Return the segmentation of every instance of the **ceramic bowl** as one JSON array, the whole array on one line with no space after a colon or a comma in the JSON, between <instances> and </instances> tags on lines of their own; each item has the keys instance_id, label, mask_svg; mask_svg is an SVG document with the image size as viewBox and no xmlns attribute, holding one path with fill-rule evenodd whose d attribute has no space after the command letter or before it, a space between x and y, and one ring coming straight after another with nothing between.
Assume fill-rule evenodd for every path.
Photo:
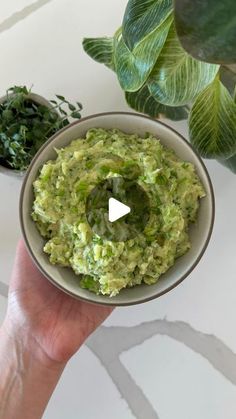
<instances>
[{"instance_id":1,"label":"ceramic bowl","mask_svg":"<svg viewBox=\"0 0 236 419\"><path fill-rule=\"evenodd\" d=\"M76 298L99 304L121 306L143 303L158 297L171 290L183 281L197 265L206 250L212 232L214 220L214 197L212 185L206 169L202 161L186 140L174 130L163 123L138 114L117 112L110 112L86 117L60 131L45 143L34 158L25 176L20 199L20 217L22 230L25 242L29 252L39 269L50 282L63 291ZM190 227L191 249L187 253L176 261L173 267L164 274L154 286L142 285L122 290L119 295L112 297L97 295L81 288L79 284L79 277L70 269L50 264L48 257L43 251L44 241L31 218L32 205L34 197L32 185L37 176L42 165L49 160L56 158L55 148L62 148L69 144L73 139L84 137L89 128L99 127L107 129L116 128L128 133L136 133L141 136L148 132L159 138L163 145L173 149L180 158L194 164L206 191L206 197L201 202L197 222Z\"/></svg>"}]
</instances>

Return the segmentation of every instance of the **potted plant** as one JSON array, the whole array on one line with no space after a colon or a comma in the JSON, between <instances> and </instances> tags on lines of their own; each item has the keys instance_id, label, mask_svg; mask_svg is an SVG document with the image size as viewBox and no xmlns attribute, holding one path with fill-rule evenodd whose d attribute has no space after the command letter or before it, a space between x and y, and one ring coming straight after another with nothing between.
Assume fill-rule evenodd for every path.
<instances>
[{"instance_id":1,"label":"potted plant","mask_svg":"<svg viewBox=\"0 0 236 419\"><path fill-rule=\"evenodd\" d=\"M188 118L190 140L197 151L205 158L214 158L236 173L236 103L235 74L224 66L236 62L236 0L165 0L129 0L125 12L122 24L113 37L93 38L85 38L83 42L84 50L95 60L105 65L116 72L121 87L125 93L126 100L131 108L157 118L163 115L171 119L177 120Z\"/></svg>"},{"instance_id":2,"label":"potted plant","mask_svg":"<svg viewBox=\"0 0 236 419\"><path fill-rule=\"evenodd\" d=\"M63 127L69 124L69 118L79 119L81 116L80 112L83 106L78 102L74 105L70 103L62 96L56 94L56 100L48 101L42 97L32 92L24 86L15 86L8 89L5 96L0 99L0 172L10 175L18 175L22 176L29 165L32 159L38 150L47 139Z\"/></svg>"}]
</instances>

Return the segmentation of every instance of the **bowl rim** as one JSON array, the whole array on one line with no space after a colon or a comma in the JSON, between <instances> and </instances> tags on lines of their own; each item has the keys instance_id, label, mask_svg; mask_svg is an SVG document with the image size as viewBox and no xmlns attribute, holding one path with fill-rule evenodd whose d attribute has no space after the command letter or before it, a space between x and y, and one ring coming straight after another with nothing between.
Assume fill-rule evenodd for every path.
<instances>
[{"instance_id":1,"label":"bowl rim","mask_svg":"<svg viewBox=\"0 0 236 419\"><path fill-rule=\"evenodd\" d=\"M49 281L49 282L68 295L78 300L97 305L120 307L131 306L146 303L162 296L175 288L186 279L199 263L203 256L208 246L213 230L215 218L215 197L212 182L207 169L200 155L196 152L191 144L177 131L162 121L149 117L143 114L131 112L119 111L111 111L109 112L105 112L93 114L82 118L78 121L73 122L60 130L47 140L38 151L32 160L28 168L24 178L20 194L19 207L19 214L21 230L28 252L37 267L40 271ZM44 149L56 138L62 133L70 128L83 122L98 117L110 116L114 115L127 115L132 117L145 118L163 126L177 135L187 145L197 158L201 167L205 174L209 187L212 206L211 218L209 231L203 247L198 257L194 261L186 272L175 282L164 290L156 293L150 296L136 301L115 303L107 295L107 301L94 301L92 292L91 294L91 299L80 296L70 291L56 282L44 269L40 264L37 258L35 257L30 245L25 231L23 217L23 205L25 189L31 170Z\"/></svg>"}]
</instances>

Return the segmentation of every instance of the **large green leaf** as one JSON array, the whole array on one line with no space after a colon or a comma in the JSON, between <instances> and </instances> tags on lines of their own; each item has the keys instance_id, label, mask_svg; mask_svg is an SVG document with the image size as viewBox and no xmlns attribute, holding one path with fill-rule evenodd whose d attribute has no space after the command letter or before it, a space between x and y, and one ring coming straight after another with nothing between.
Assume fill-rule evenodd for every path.
<instances>
[{"instance_id":1,"label":"large green leaf","mask_svg":"<svg viewBox=\"0 0 236 419\"><path fill-rule=\"evenodd\" d=\"M217 76L213 82L202 91L196 99L191 111L189 123L190 133L190 139L193 145L203 157L210 158L227 159L233 156L236 152L236 106L228 91L223 85Z\"/></svg>"},{"instance_id":2,"label":"large green leaf","mask_svg":"<svg viewBox=\"0 0 236 419\"><path fill-rule=\"evenodd\" d=\"M236 0L175 0L175 16L177 31L178 35L183 46L190 54L199 60L216 63L231 63L236 62Z\"/></svg>"},{"instance_id":3,"label":"large green leaf","mask_svg":"<svg viewBox=\"0 0 236 419\"><path fill-rule=\"evenodd\" d=\"M139 91L135 92L126 92L125 94L128 105L132 108L137 111L148 115L154 118L158 118L163 116L169 119L177 121L180 120L187 119L188 115L187 107L171 107L163 105L157 102L153 97L148 88L145 84Z\"/></svg>"},{"instance_id":4,"label":"large green leaf","mask_svg":"<svg viewBox=\"0 0 236 419\"><path fill-rule=\"evenodd\" d=\"M233 95L236 83L236 72L232 71L230 68L223 66L221 66L220 69L220 79L224 85L229 91L232 95Z\"/></svg>"},{"instance_id":5,"label":"large green leaf","mask_svg":"<svg viewBox=\"0 0 236 419\"><path fill-rule=\"evenodd\" d=\"M224 160L219 160L219 164L220 163L228 168L234 173L236 174L236 153L235 155L228 159Z\"/></svg>"},{"instance_id":6,"label":"large green leaf","mask_svg":"<svg viewBox=\"0 0 236 419\"><path fill-rule=\"evenodd\" d=\"M212 64L207 64L193 59L181 46L178 40L175 29L174 24L171 27L166 43L148 80L148 86L150 91L157 101L166 105L173 106L179 106L184 105L192 101L197 95L206 86L214 79L217 73L219 66Z\"/></svg>"},{"instance_id":7,"label":"large green leaf","mask_svg":"<svg viewBox=\"0 0 236 419\"><path fill-rule=\"evenodd\" d=\"M173 9L173 5L172 0L129 0L126 9L123 21L123 37L127 47L131 50L141 41L158 27L166 18L170 14Z\"/></svg>"},{"instance_id":8,"label":"large green leaf","mask_svg":"<svg viewBox=\"0 0 236 419\"><path fill-rule=\"evenodd\" d=\"M115 67L120 84L123 90L128 91L136 91L144 84L152 70L161 51L165 43L170 26L173 20L173 16L169 15L164 22L148 35L139 43L135 47L132 52L129 49L125 43L120 29L115 35L114 50L114 59Z\"/></svg>"},{"instance_id":9,"label":"large green leaf","mask_svg":"<svg viewBox=\"0 0 236 419\"><path fill-rule=\"evenodd\" d=\"M114 68L113 63L113 42L114 44L113 38L105 37L101 37L103 38L85 38L83 41L83 47L86 53L97 62L104 64L108 67L112 69Z\"/></svg>"}]
</instances>

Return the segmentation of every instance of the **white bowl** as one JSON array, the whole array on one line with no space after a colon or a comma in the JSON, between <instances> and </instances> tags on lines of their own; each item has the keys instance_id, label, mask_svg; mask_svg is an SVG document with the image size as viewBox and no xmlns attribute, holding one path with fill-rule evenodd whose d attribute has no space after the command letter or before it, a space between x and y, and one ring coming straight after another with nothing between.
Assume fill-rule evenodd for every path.
<instances>
[{"instance_id":1,"label":"white bowl","mask_svg":"<svg viewBox=\"0 0 236 419\"><path fill-rule=\"evenodd\" d=\"M38 267L48 280L65 292L74 297L98 304L121 306L143 303L158 297L174 288L186 278L199 262L205 251L211 236L214 222L214 197L212 185L206 169L201 159L183 137L171 128L160 122L138 114L117 112L88 116L61 130L45 143L34 158L26 174L21 192L20 205L20 218L23 235L29 252ZM162 276L156 284L150 286L146 285L141 285L131 288L122 290L117 296L111 298L107 296L97 295L80 287L78 278L72 269L66 268L51 264L47 255L43 252L44 240L40 235L31 217L32 207L34 198L32 185L37 176L42 165L49 160L57 157L54 148L62 148L69 144L72 140L84 137L87 131L93 127L106 129L117 128L128 133L136 133L141 136L148 132L159 138L164 145L174 150L179 157L194 164L207 194L205 198L201 200L197 222L190 227L191 248L187 253L176 261L173 267Z\"/></svg>"}]
</instances>

